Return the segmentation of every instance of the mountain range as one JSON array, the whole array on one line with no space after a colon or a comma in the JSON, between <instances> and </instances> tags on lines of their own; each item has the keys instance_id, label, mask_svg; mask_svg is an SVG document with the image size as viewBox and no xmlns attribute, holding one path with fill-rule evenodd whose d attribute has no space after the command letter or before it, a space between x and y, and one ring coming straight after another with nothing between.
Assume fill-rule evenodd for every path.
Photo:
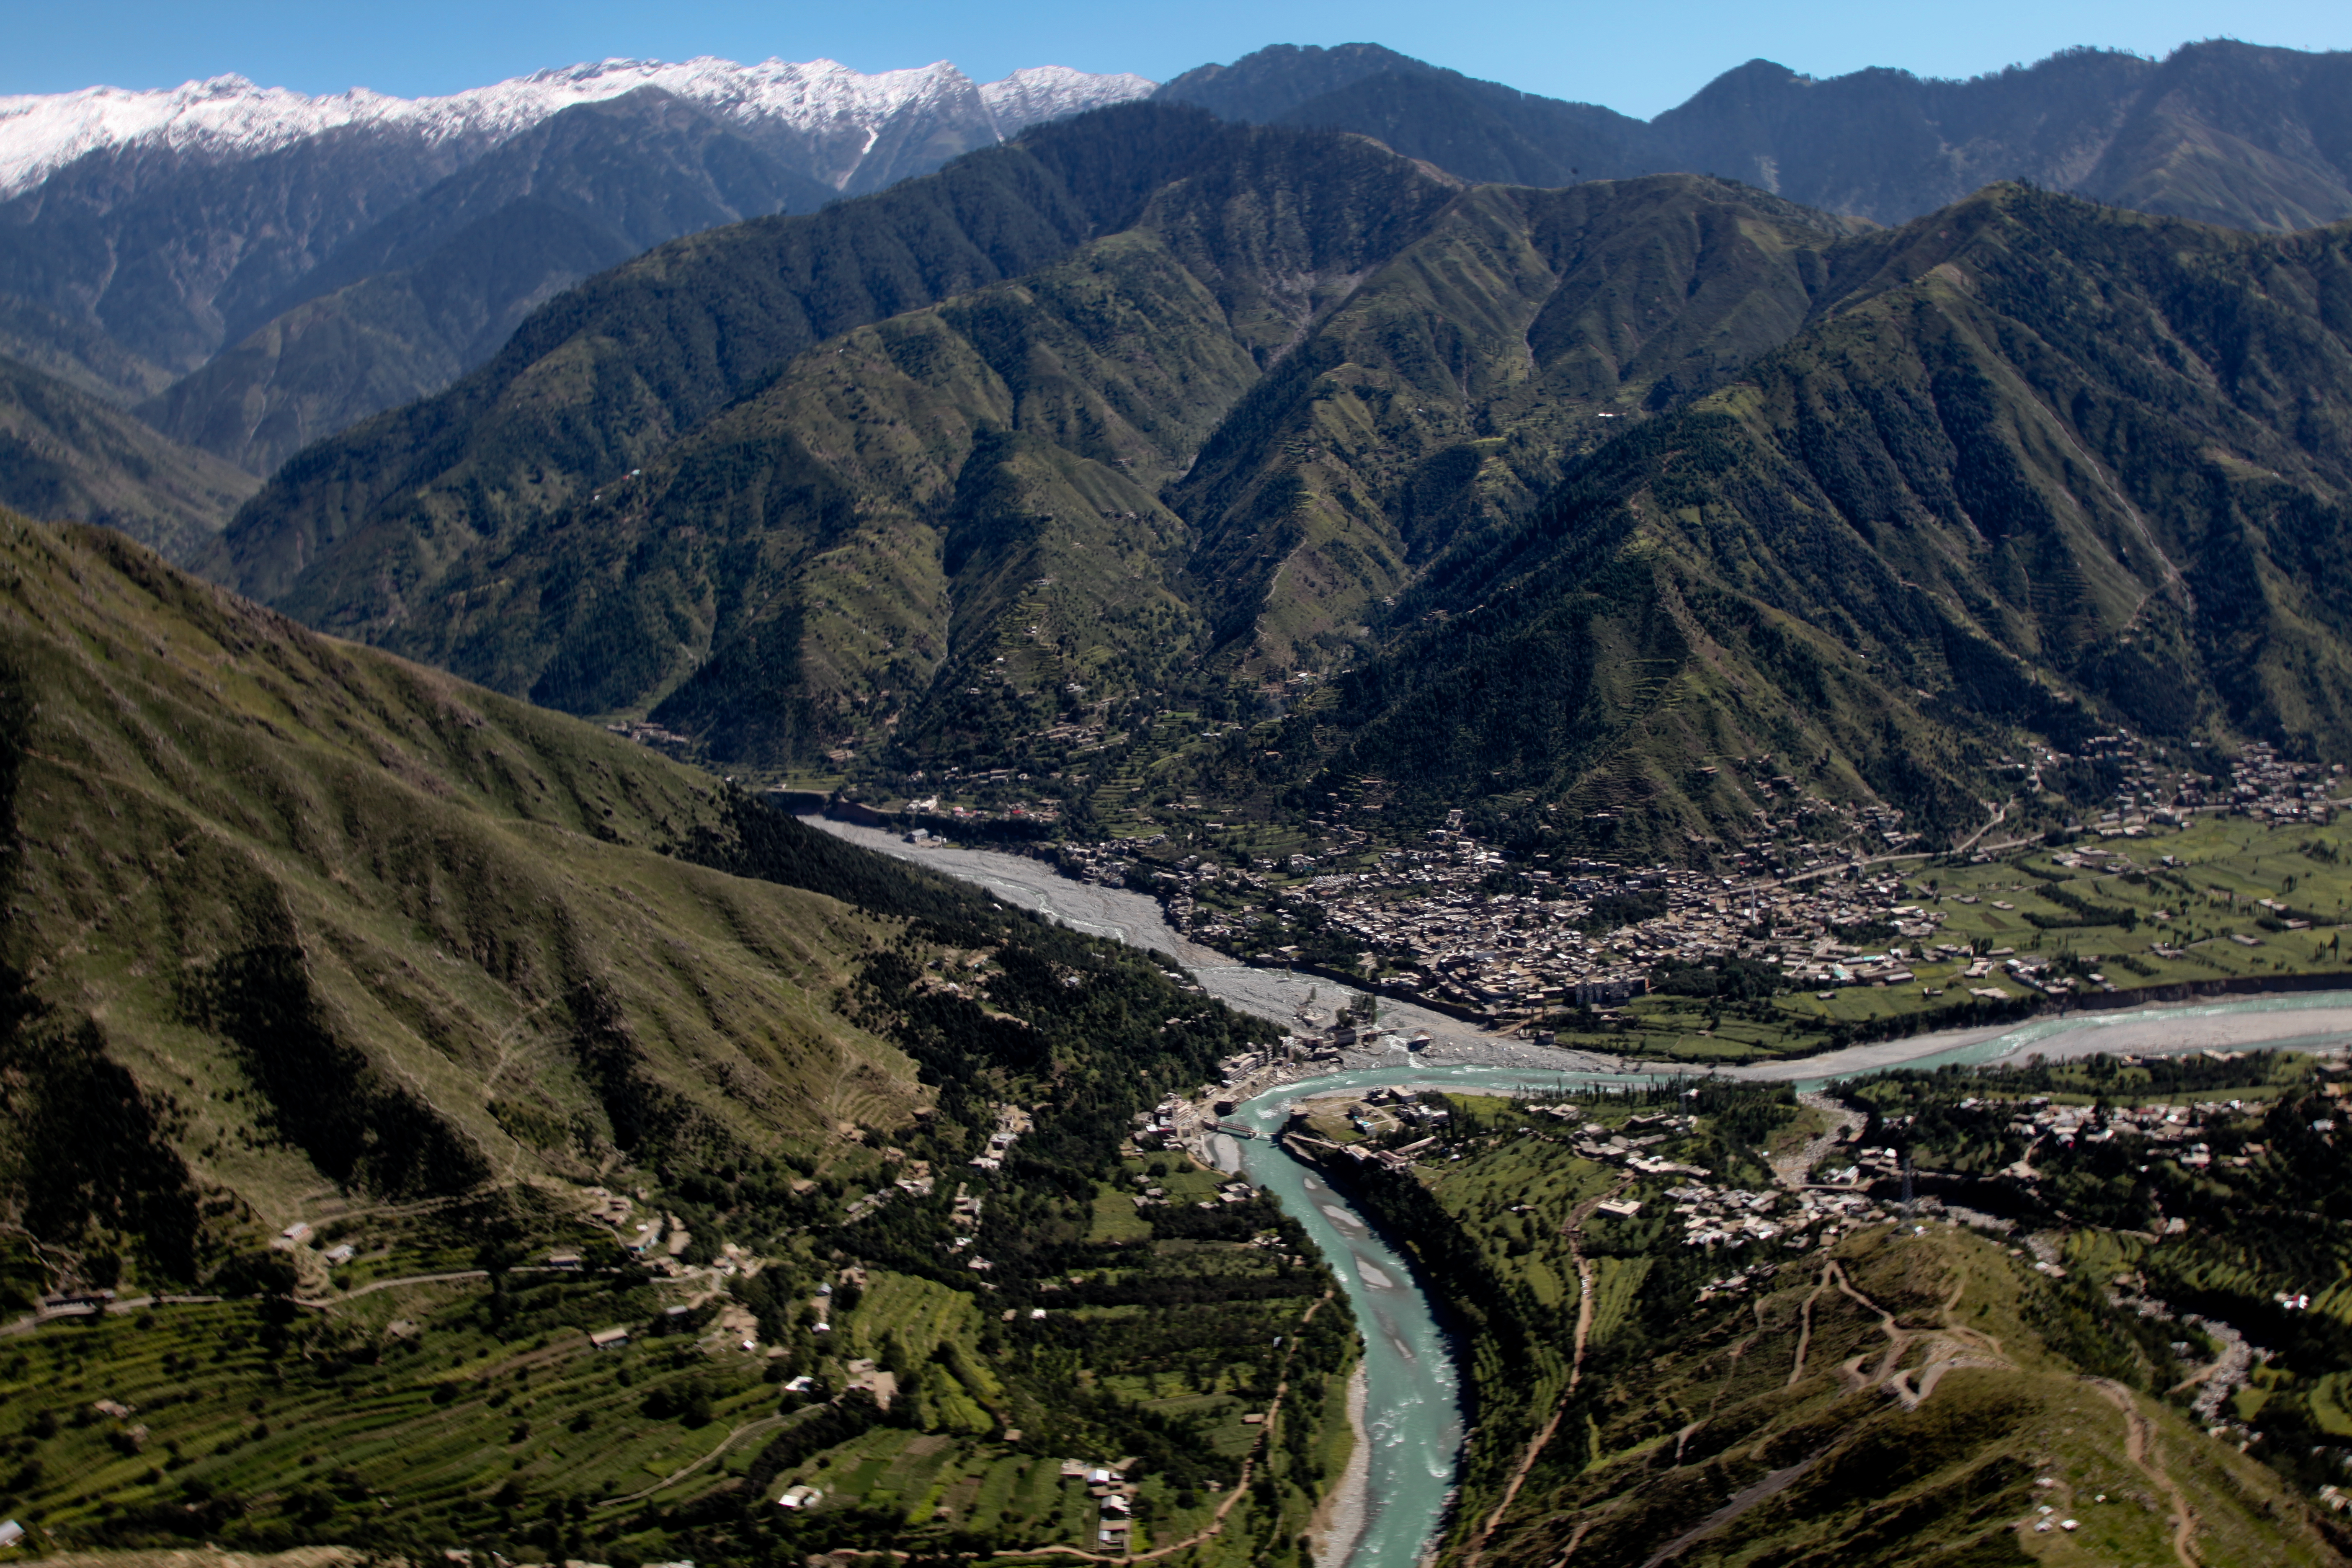
<instances>
[{"instance_id":1,"label":"mountain range","mask_svg":"<svg viewBox=\"0 0 2352 1568\"><path fill-rule=\"evenodd\" d=\"M1832 212L1892 226L1946 205L1995 180L2024 181L2140 210L2260 230L2300 229L2352 216L2352 121L2345 111L2352 55L2263 47L2224 39L2185 45L2162 60L2086 47L1969 80L1938 80L1879 68L1820 80L1759 58L1720 75L1685 102L1645 122L1595 106L1544 99L1438 68L1373 45L1269 48L1227 67L1202 67L1164 84L1155 98L1200 104L1229 119L1352 130L1475 181L1546 185L1672 171L1717 174Z\"/></svg>"},{"instance_id":2,"label":"mountain range","mask_svg":"<svg viewBox=\"0 0 2352 1568\"><path fill-rule=\"evenodd\" d=\"M803 211L930 169L1034 122L1149 92L1144 79L1042 68L978 85L947 64L866 77L829 61L750 66L706 58L678 65L617 59L545 73L444 99L409 100L361 91L314 99L229 77L148 94L107 89L0 101L0 294L11 302L0 353L78 364L131 403L178 384L142 412L170 435L263 474L309 439L442 385L491 351L522 315L570 284L677 235L768 213Z\"/></svg>"},{"instance_id":3,"label":"mountain range","mask_svg":"<svg viewBox=\"0 0 2352 1568\"><path fill-rule=\"evenodd\" d=\"M1472 803L1506 840L1682 856L1740 841L1773 805L1712 759L1763 752L1804 758L1800 791L1954 832L1989 812L1997 757L2101 725L2331 749L2352 742L2336 674L2352 650L2326 593L2345 483L2345 231L2255 236L2004 184L1898 229L1875 228L1703 175L1590 181L1555 191L1465 184L1352 134L1230 124L1178 106L1129 105L1050 126L880 195L656 251L546 311L451 391L310 448L244 508L205 569L302 618L572 712L651 717L723 762L883 780L946 766L1052 772L1081 812L1130 788L1109 756L1074 767L1073 731L1126 730L1125 704L1181 701L1255 728L1160 771L1156 787L1258 816L1383 778L1400 828ZM1283 693L1298 670L1340 672L1303 716Z\"/></svg>"},{"instance_id":4,"label":"mountain range","mask_svg":"<svg viewBox=\"0 0 2352 1568\"><path fill-rule=\"evenodd\" d=\"M2352 212L2352 131L2344 118L2345 58L2217 41L2188 46L2162 61L2087 49L1959 83L1878 69L1818 81L1762 60L1736 68L1652 122L1475 80L1370 45L1272 48L1164 83L1046 67L976 85L949 64L865 77L833 63L611 60L553 70L441 99L403 100L361 90L316 99L227 77L151 93L106 89L0 101L0 353L136 411L168 437L265 477L306 443L443 386L488 357L523 318L568 286L675 237L764 214L803 212L922 173L1045 121L1142 96L1201 105L1231 121L1349 130L1473 182L1550 186L1665 172L1713 173L1829 212L1895 225L1946 205L1994 179L2021 179L2145 210L2259 229L2305 228Z\"/></svg>"},{"instance_id":5,"label":"mountain range","mask_svg":"<svg viewBox=\"0 0 2352 1568\"><path fill-rule=\"evenodd\" d=\"M2336 230L2289 230L2279 208L2197 206L2210 174L2236 200L2285 188L2269 149L2317 180L2340 141L2326 87L2341 58L2214 43L2157 62L2083 51L1967 84L1869 74L1822 84L1747 67L1647 127L1444 73L1370 46L1262 51L806 215L727 219L792 197L799 175L706 111L708 72L622 71L632 90L549 113L390 213L282 290L274 322L140 406L209 447L292 455L216 539L193 515L237 484L165 443L144 454L137 500L44 479L55 507L100 507L246 595L514 694L584 715L648 719L719 763L875 780L950 766L1060 773L1076 731L1128 732L1120 704L1181 698L1256 730L1257 758L1197 756L1161 771L1163 787L1276 816L1362 775L1405 780L1412 811L1485 800L1530 838L1680 854L1737 840L1769 803L1707 767L1719 753L1797 752L1836 799L1954 828L1990 809L1990 760L2086 722L2332 746L2347 731L2329 686L2343 644L2326 606L2323 525L2338 492ZM15 373L19 402L127 452L135 426L90 416L106 386L152 384L88 322L77 350ZM1817 206L1714 174L1620 174L1574 137L1614 138L1622 161L1750 145ZM1555 163L1493 170L1475 145L1415 140L1508 122ZM2032 152L2038 171L1896 226L1882 223ZM308 156L353 125L416 121L341 106L337 126L233 166ZM1653 490L1684 491L1694 448L1715 454L1695 529ZM2198 210L2170 217L2052 191L2061 178ZM1298 670L1342 673L1302 721L1282 690ZM1099 761L1060 791L1084 815L1112 774ZM1340 109L1420 104L1370 133ZM404 387L456 375L446 392L379 414Z\"/></svg>"},{"instance_id":6,"label":"mountain range","mask_svg":"<svg viewBox=\"0 0 2352 1568\"><path fill-rule=\"evenodd\" d=\"M404 1559L767 1562L869 1548L971 1562L1110 1542L1299 1568L1349 1445L1353 1329L1297 1221L1157 1139L1170 1102L1274 1039L1148 958L814 831L736 782L783 783L1079 840L1171 838L1255 877L1264 842L1347 838L1362 866L1454 828L1509 858L1718 868L2065 824L2021 781L2115 743L2352 756L2352 229L2336 57L2200 44L2160 62L2086 51L1967 84L1741 68L1654 122L1530 98L1372 48L1276 49L1171 81L610 63L423 105L214 89L2 106L0 490L42 514L0 525L0 1304L67 1289L88 1323L34 1325L0 1354L9 1507L49 1548L351 1542ZM2054 1145L1940 1076L1874 1099L1843 1131L1855 1149L1985 1123L1966 1170L2049 1169L2064 1263L1922 1226L1731 1254L1687 1245L1672 1179L1734 1202L1846 1157L1815 1096L1676 1082L1535 1116L1467 1093L1391 1161L1331 1163L1458 1311L1474 1420L1449 1561L1694 1561L1765 1541L1780 1560L2017 1563L2063 1506L2200 1561L2326 1560L2335 1537L2247 1451L2157 1404L2205 1331L2118 1304L2196 1248L2159 1210L2189 1208L2277 1353L2245 1387L2330 1423L2342 1347L2287 1267L2240 1269L2211 1156L2153 1177L2135 1139ZM2209 1101L2224 1169L2334 1202L2330 1068L2206 1053L2155 1089L2149 1063L2011 1069L2017 1096L2269 1095L2263 1130ZM2115 1469L2113 1518L2062 1499L2046 1449L2109 1415L2174 1514ZM1645 1187L1570 1137L1643 1131ZM2341 1452L2283 1418L2297 1492ZM1463 888L1532 889L1481 848ZM1324 913L1306 876L1277 895L1300 927ZM1124 1490L1057 1456L1123 1456ZM1946 1335L1913 1387L1905 1344Z\"/></svg>"}]
</instances>

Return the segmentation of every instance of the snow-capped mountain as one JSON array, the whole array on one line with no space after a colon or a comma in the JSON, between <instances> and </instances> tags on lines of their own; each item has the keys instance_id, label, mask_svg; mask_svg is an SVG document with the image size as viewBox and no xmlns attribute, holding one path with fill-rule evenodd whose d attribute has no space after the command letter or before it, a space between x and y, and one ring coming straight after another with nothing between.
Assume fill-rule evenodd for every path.
<instances>
[{"instance_id":1,"label":"snow-capped mountain","mask_svg":"<svg viewBox=\"0 0 2352 1568\"><path fill-rule=\"evenodd\" d=\"M950 62L868 75L830 60L745 64L703 57L680 63L613 59L545 71L440 98L402 99L360 88L318 98L229 75L148 92L99 86L64 94L0 98L0 199L17 195L91 152L144 146L225 160L262 155L329 132L365 127L405 133L424 142L460 142L493 145L575 104L599 101L653 86L693 103L744 132L785 132L837 147L828 182L845 189L890 122L912 113L964 110L999 139L1044 120L1146 96L1157 84L1136 75L1088 74L1053 65L1017 71L1002 80L975 85Z\"/></svg>"},{"instance_id":2,"label":"snow-capped mountain","mask_svg":"<svg viewBox=\"0 0 2352 1568\"><path fill-rule=\"evenodd\" d=\"M102 87L48 96L0 98L0 356L65 369L129 405L175 376L186 379L142 411L177 435L237 462L265 468L298 442L436 387L492 351L520 317L570 284L667 239L719 224L815 208L923 174L1044 121L1150 95L1150 80L1046 66L977 84L950 62L866 75L833 60L740 62L707 58L677 62L614 58L551 69L443 97L406 99L362 89L316 97L227 76L150 92Z\"/></svg>"}]
</instances>

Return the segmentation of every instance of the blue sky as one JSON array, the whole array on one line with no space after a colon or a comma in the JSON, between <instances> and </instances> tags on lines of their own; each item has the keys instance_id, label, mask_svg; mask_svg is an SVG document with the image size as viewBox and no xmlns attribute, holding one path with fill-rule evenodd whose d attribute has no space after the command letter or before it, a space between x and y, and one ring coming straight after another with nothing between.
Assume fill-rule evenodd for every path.
<instances>
[{"instance_id":1,"label":"blue sky","mask_svg":"<svg viewBox=\"0 0 2352 1568\"><path fill-rule=\"evenodd\" d=\"M1164 78L1206 60L1228 60L1268 43L1380 42L1422 58L1541 94L1591 101L1647 117L1681 100L1718 72L1759 55L1820 77L1879 64L1938 76L1969 76L2084 43L2160 55L2184 41L2220 35L2302 48L2352 48L2352 4L2336 0L2239 0L2227 5L2165 0L1990 0L1934 6L1911 0L1828 0L1792 8L1727 0L1605 4L1484 0L1442 5L1370 0L1198 0L1148 5L1082 0L834 0L821 6L790 0L403 0L366 5L330 0L0 0L0 93L54 92L100 82L145 89L226 72L316 93L362 85L405 96L446 92L549 66L608 56L835 58L866 71L952 59L981 80L1044 62Z\"/></svg>"}]
</instances>

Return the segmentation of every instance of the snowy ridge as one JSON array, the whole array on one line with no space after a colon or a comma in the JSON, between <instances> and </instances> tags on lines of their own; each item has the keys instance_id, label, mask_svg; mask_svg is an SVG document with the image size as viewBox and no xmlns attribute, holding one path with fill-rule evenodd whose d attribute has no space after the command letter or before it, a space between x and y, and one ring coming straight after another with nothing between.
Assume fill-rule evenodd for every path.
<instances>
[{"instance_id":1,"label":"snowy ridge","mask_svg":"<svg viewBox=\"0 0 2352 1568\"><path fill-rule=\"evenodd\" d=\"M454 138L496 143L574 104L605 100L645 87L661 88L745 129L777 127L824 137L856 135L861 153L895 116L964 101L1003 138L1037 121L1146 95L1157 85L1139 76L1090 74L1052 66L1020 70L1000 81L976 86L950 63L866 75L826 59L798 63L774 59L750 66L709 57L678 63L613 59L544 71L441 98L401 99L362 89L316 98L231 75L148 92L98 87L61 94L0 98L0 198L16 195L90 152L141 143L228 160L257 156L343 127L376 126L432 143Z\"/></svg>"},{"instance_id":2,"label":"snowy ridge","mask_svg":"<svg viewBox=\"0 0 2352 1568\"><path fill-rule=\"evenodd\" d=\"M1109 104L1143 98L1155 90L1158 84L1134 74L1102 75L1084 73L1064 67L1047 66L1017 70L1001 80L982 85L978 89L1002 136L1010 137L1024 127Z\"/></svg>"}]
</instances>

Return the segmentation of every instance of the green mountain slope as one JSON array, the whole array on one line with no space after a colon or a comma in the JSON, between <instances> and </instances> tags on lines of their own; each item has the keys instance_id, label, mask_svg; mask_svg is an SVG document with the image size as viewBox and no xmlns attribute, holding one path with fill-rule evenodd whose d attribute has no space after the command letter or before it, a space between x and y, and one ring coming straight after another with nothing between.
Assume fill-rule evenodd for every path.
<instances>
[{"instance_id":1,"label":"green mountain slope","mask_svg":"<svg viewBox=\"0 0 2352 1568\"><path fill-rule=\"evenodd\" d=\"M2344 470L2343 231L2262 238L2005 186L1897 231L1867 231L1725 182L1672 175L1554 190L1454 186L1360 139L1277 130L1209 132L1179 111L1134 108L1114 123L1174 138L1154 193L1128 142L1090 141L1083 121L878 199L993 210L995 171L1093 149L1127 176L1120 226L1026 274L811 343L712 414L716 374L680 347L712 319L636 263L541 318L632 322L647 366L690 374L672 413L567 384L583 416L543 447L509 445L525 426L558 432L544 405L502 393L471 421L453 398L389 416L381 439L449 416L435 480L374 506L364 498L415 466L371 469L367 432L314 450L242 514L220 559L304 563L277 601L299 616L578 713L649 715L721 760L880 782L949 767L1052 773L1074 813L1139 791L1117 754L1069 770L1076 748L1135 744L1129 699L1240 720L1278 720L1295 670L1351 671L1245 758L1202 753L1158 783L1252 815L1282 815L1369 775L1394 784L1402 828L1476 802L1506 840L1678 858L1896 810L1935 835L1979 826L2000 798L1988 764L2037 736L2064 745L2104 726L2335 749L2351 739L2337 694L2351 647L2327 595ZM619 386L641 363L585 326L514 384L586 361ZM1780 754L1782 799L1719 759ZM715 241L709 263L678 261L715 298L737 264ZM357 529L321 550L299 518ZM791 233L862 222L853 203Z\"/></svg>"},{"instance_id":2,"label":"green mountain slope","mask_svg":"<svg viewBox=\"0 0 2352 1568\"><path fill-rule=\"evenodd\" d=\"M2331 599L2347 458L2347 231L2264 240L2140 216L2011 187L1890 236L1852 241L1831 259L1844 284L1816 326L1729 387L1595 454L1525 526L1477 541L1434 566L1398 614L1415 624L1376 667L1347 684L1336 720L1349 768L1419 780L1437 795L1541 797L1513 834L1633 847L1782 810L1698 769L1716 756L1770 752L1794 760L1798 795L1899 803L1942 829L1982 819L1986 763L2027 729L2063 742L2114 722L2179 738L2231 731L2334 752L2352 742L2341 697L2347 628Z\"/></svg>"},{"instance_id":3,"label":"green mountain slope","mask_svg":"<svg viewBox=\"0 0 2352 1568\"><path fill-rule=\"evenodd\" d=\"M849 847L637 746L370 650L331 642L170 568L117 533L0 520L0 872L7 878L0 1000L0 1415L16 1437L0 1501L47 1548L359 1543L419 1559L464 1542L645 1558L804 1555L873 1544L973 1552L1094 1544L1097 1510L1055 1473L1063 1449L1124 1458L1138 1531L1218 1564L1305 1563L1302 1533L1348 1448L1344 1391L1355 1338L1301 1232L1261 1198L1216 1200L1219 1174L1121 1151L1139 1110L1271 1030L1185 993L1145 956L1008 910L970 889ZM41 1294L115 1289L121 1311L18 1319ZM835 1500L811 1516L773 1506L786 1485L814 1479ZM1133 1193L1158 1177L1184 1201L1144 1210ZM1244 1420L1244 1410L1280 1413L1279 1444Z\"/></svg>"},{"instance_id":4,"label":"green mountain slope","mask_svg":"<svg viewBox=\"0 0 2352 1568\"><path fill-rule=\"evenodd\" d=\"M525 315L570 285L678 236L786 209L814 211L835 194L779 163L692 107L658 90L645 89L609 102L574 106L472 163L328 256L267 312L268 320L143 406L142 415L168 434L265 476L304 445L445 386L496 353Z\"/></svg>"},{"instance_id":5,"label":"green mountain slope","mask_svg":"<svg viewBox=\"0 0 2352 1568\"><path fill-rule=\"evenodd\" d=\"M901 1125L922 1090L905 1055L841 1013L857 952L909 918L998 931L1004 918L981 897L835 843L643 748L375 653L330 642L176 573L115 534L17 522L9 531L8 668L17 694L19 885L9 956L29 1002L61 1027L87 1018L137 1083L195 1186L226 1189L269 1218L327 1176L367 1191L446 1193L544 1174L583 1181L617 1161L772 1147L851 1121Z\"/></svg>"},{"instance_id":6,"label":"green mountain slope","mask_svg":"<svg viewBox=\"0 0 2352 1568\"><path fill-rule=\"evenodd\" d=\"M1545 192L1487 186L1465 195L1433 229L1367 277L1223 426L1168 498L1195 531L1190 578L1218 634L1220 666L1251 678L1349 658L1370 640L1385 603L1452 544L1528 512L1570 461L1631 421L1715 385L1799 330L1826 279L1824 256L1847 229L1835 220L1719 181L1667 176Z\"/></svg>"},{"instance_id":7,"label":"green mountain slope","mask_svg":"<svg viewBox=\"0 0 2352 1568\"><path fill-rule=\"evenodd\" d=\"M1131 229L1024 279L848 334L784 366L771 388L717 417L596 500L498 539L435 578L394 533L383 558L350 552L314 569L285 605L319 622L385 603L376 584L421 578L396 622L383 607L354 627L390 645L579 712L637 709L667 695L658 714L756 758L815 749L801 709L826 713L831 732L887 739L896 713L913 724L973 683L1041 696L1050 710L1072 685L1121 693L1156 683L1182 660L1196 631L1170 582L1181 569L1186 531L1157 499L1272 357L1306 331L1331 295L1426 228L1454 194L1402 161L1352 140L1257 132L1216 173L1170 185Z\"/></svg>"},{"instance_id":8,"label":"green mountain slope","mask_svg":"<svg viewBox=\"0 0 2352 1568\"><path fill-rule=\"evenodd\" d=\"M1385 72L1315 97L1268 118L1277 123L1343 129L1374 136L1391 147L1470 179L1555 188L1585 180L1634 176L1672 168L1643 156L1647 126L1599 106L1551 100L1425 68Z\"/></svg>"},{"instance_id":9,"label":"green mountain slope","mask_svg":"<svg viewBox=\"0 0 2352 1568\"><path fill-rule=\"evenodd\" d=\"M761 390L586 500L509 518L462 552L395 513L312 563L278 603L294 614L576 712L646 711L729 758L792 765L845 747L929 762L978 762L1013 729L1049 729L1080 708L1189 679L1223 644L1221 668L1251 676L1361 644L1365 613L1461 532L1525 510L1608 423L1716 383L1801 323L1839 223L1718 182L1671 178L1553 193L1456 190L1358 139L1264 131L1229 140L1139 210L1132 226L1025 278L848 334L777 368ZM333 495L289 472L240 524L230 549L271 550L268 513Z\"/></svg>"},{"instance_id":10,"label":"green mountain slope","mask_svg":"<svg viewBox=\"0 0 2352 1568\"><path fill-rule=\"evenodd\" d=\"M575 1180L666 1146L756 1147L845 1120L900 1121L919 1092L904 1055L840 1018L829 998L874 917L824 900L680 864L657 848L728 828L729 805L709 782L638 749L373 654L340 647L179 574L116 536L13 522L8 531L7 662L24 702L16 814L24 857L7 956L49 1034L95 1039L106 1070L134 1089L121 1137L168 1149L181 1194L226 1194L232 1212L276 1229L324 1182L387 1195L446 1194L548 1173ZM164 1276L183 1278L238 1227L233 1216L219 1230L146 1238ZM87 1165L14 1170L70 1219L74 1174L102 1182L100 1150Z\"/></svg>"},{"instance_id":11,"label":"green mountain slope","mask_svg":"<svg viewBox=\"0 0 2352 1568\"><path fill-rule=\"evenodd\" d=\"M1144 196L1208 152L1242 135L1194 112L1136 107L1090 117L1086 130L1053 125L964 160L942 174L802 218L770 218L682 239L565 294L533 316L490 362L446 392L304 450L243 515L203 569L244 592L270 600L286 594L307 568L368 531L421 542L427 568L474 542L581 500L746 392L823 337L1041 266L1098 233L1124 226Z\"/></svg>"},{"instance_id":12,"label":"green mountain slope","mask_svg":"<svg viewBox=\"0 0 2352 1568\"><path fill-rule=\"evenodd\" d=\"M237 507L258 488L258 481L201 450L178 445L128 413L92 394L17 361L0 357L0 504L47 520L95 522L112 527L178 558L192 556L212 541Z\"/></svg>"}]
</instances>

